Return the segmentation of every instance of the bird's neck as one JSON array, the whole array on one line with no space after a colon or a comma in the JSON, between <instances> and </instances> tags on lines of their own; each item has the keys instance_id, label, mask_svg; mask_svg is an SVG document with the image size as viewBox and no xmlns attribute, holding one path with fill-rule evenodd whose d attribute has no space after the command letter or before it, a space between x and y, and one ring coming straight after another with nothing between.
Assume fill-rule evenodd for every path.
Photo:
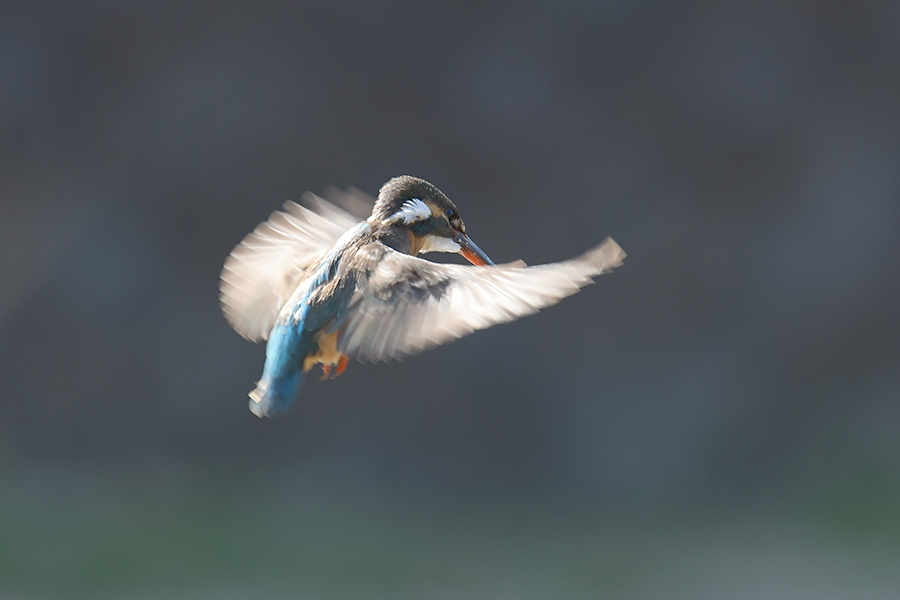
<instances>
[{"instance_id":1,"label":"bird's neck","mask_svg":"<svg viewBox=\"0 0 900 600\"><path fill-rule=\"evenodd\" d=\"M375 238L387 246L399 252L415 256L421 246L421 241L413 232L406 228L402 228L386 226L375 229L372 233Z\"/></svg>"}]
</instances>

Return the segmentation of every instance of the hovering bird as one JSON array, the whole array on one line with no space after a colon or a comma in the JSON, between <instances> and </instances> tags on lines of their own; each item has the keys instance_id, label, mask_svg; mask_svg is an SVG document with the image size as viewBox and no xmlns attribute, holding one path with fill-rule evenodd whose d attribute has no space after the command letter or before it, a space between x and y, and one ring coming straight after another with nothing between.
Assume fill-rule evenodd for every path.
<instances>
[{"instance_id":1,"label":"hovering bird","mask_svg":"<svg viewBox=\"0 0 900 600\"><path fill-rule=\"evenodd\" d=\"M455 204L431 182L403 175L384 184L366 221L363 213L370 205L361 192L331 193L332 203L311 194L305 196L309 209L290 201L243 239L226 260L221 276L220 297L224 314L237 333L254 342L268 340L263 375L250 395L250 410L260 418L282 415L292 404L303 375L321 363L324 379L342 374L349 360L380 361L403 357L495 325L537 312L593 282L592 278L621 265L626 253L611 238L580 256L564 262L528 267L521 261L497 266L469 237ZM416 257L431 251L459 253L475 266L439 264Z\"/></svg>"}]
</instances>

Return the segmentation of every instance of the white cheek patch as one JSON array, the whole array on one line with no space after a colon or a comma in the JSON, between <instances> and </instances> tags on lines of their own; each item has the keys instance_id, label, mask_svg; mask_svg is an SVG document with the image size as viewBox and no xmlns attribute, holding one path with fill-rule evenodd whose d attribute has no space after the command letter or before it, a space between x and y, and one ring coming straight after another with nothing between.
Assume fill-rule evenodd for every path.
<instances>
[{"instance_id":1,"label":"white cheek patch","mask_svg":"<svg viewBox=\"0 0 900 600\"><path fill-rule=\"evenodd\" d=\"M460 245L451 239L430 234L422 238L422 244L419 250L419 253L433 252L444 252L455 253L460 251Z\"/></svg>"},{"instance_id":2,"label":"white cheek patch","mask_svg":"<svg viewBox=\"0 0 900 600\"><path fill-rule=\"evenodd\" d=\"M430 208L421 200L416 197L407 201L391 216L384 220L384 224L392 224L401 221L405 224L410 224L427 219L432 216Z\"/></svg>"}]
</instances>

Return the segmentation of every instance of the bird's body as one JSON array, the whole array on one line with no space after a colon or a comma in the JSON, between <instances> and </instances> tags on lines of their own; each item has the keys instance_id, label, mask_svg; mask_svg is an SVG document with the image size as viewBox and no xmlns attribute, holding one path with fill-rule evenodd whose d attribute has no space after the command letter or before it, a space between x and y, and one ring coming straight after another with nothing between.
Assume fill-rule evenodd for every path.
<instances>
[{"instance_id":1,"label":"bird's body","mask_svg":"<svg viewBox=\"0 0 900 600\"><path fill-rule=\"evenodd\" d=\"M250 409L260 417L283 414L292 402L304 373L321 363L325 376L342 374L349 358L370 362L402 357L498 323L509 321L554 303L592 282L591 278L620 265L625 254L611 238L575 260L527 268L522 262L496 266L468 237L455 205L438 189L424 180L406 176L392 179L382 189L367 221L322 199L311 196L312 210L290 202L243 240L230 255L222 272L221 297L226 318L240 334L253 341L267 340L266 361L262 377L251 394ZM476 266L438 264L415 257L427 251L459 252ZM365 203L358 194L332 194L358 216Z\"/></svg>"}]
</instances>

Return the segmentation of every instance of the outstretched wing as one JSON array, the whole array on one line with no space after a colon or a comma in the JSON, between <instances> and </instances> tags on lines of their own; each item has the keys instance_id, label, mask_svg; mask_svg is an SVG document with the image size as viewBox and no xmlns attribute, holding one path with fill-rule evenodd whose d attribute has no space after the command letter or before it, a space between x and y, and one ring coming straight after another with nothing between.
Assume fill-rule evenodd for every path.
<instances>
[{"instance_id":1,"label":"outstretched wing","mask_svg":"<svg viewBox=\"0 0 900 600\"><path fill-rule=\"evenodd\" d=\"M580 256L563 262L527 267L522 262L496 266L474 267L434 263L389 250L371 249L370 276L360 280L346 320L342 321L338 339L338 349L349 357L364 361L383 361L415 353L500 323L508 322L537 311L575 293L581 288L593 282L592 278L620 266L626 255L616 242L608 237L603 243Z\"/></svg>"},{"instance_id":2,"label":"outstretched wing","mask_svg":"<svg viewBox=\"0 0 900 600\"><path fill-rule=\"evenodd\" d=\"M234 329L244 337L254 342L266 339L280 309L307 274L308 269L319 255L349 229L359 223L371 209L374 199L355 189L344 192L331 188L325 195L326 199L307 192L302 198L309 208L288 200L281 211L274 212L267 221L260 224L237 245L226 260L221 274L220 297L223 313Z\"/></svg>"}]
</instances>

